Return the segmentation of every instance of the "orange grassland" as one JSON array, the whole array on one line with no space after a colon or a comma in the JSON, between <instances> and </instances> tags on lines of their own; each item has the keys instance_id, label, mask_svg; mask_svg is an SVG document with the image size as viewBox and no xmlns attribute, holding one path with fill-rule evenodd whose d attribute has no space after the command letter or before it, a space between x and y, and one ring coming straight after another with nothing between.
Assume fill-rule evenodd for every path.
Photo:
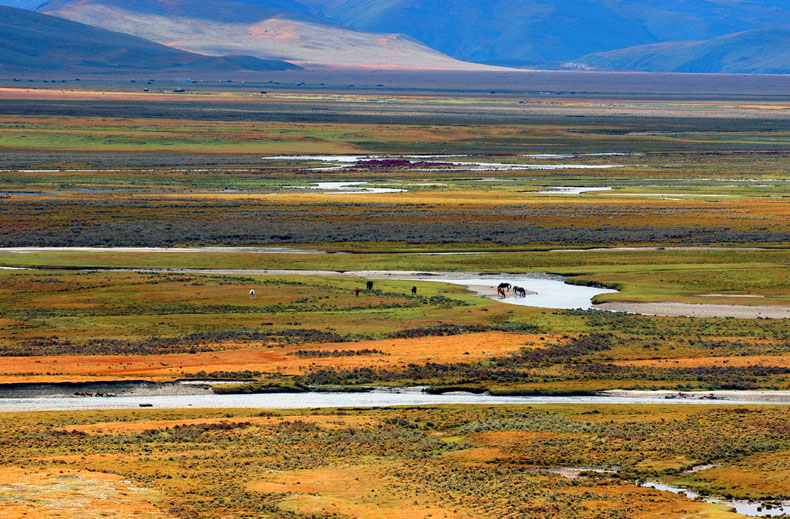
<instances>
[{"instance_id":1,"label":"orange grassland","mask_svg":"<svg viewBox=\"0 0 790 519\"><path fill-rule=\"evenodd\" d=\"M515 352L538 341L540 336L550 341L553 336L487 332L445 337L425 337L410 339L393 339L334 344L306 344L271 347L257 347L223 344L220 351L155 355L71 355L0 357L0 383L24 382L74 382L94 380L109 380L138 379L164 381L195 374L200 371L258 371L269 374L300 375L321 367L343 368L366 367L401 367L409 363L425 363L474 362ZM300 350L323 351L376 349L382 354L337 357L303 358L291 354Z\"/></svg>"}]
</instances>

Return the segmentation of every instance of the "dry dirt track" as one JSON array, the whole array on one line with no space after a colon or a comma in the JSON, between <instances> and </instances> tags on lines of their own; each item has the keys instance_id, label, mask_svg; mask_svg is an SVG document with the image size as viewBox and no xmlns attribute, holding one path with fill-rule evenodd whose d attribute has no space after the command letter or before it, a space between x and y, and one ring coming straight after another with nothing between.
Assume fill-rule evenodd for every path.
<instances>
[{"instance_id":1,"label":"dry dirt track","mask_svg":"<svg viewBox=\"0 0 790 519\"><path fill-rule=\"evenodd\" d=\"M786 319L790 318L790 307L774 306L751 306L708 304L696 304L665 302L649 303L621 302L609 302L596 305L596 308L604 310L625 312L648 315L686 317L757 318Z\"/></svg>"}]
</instances>

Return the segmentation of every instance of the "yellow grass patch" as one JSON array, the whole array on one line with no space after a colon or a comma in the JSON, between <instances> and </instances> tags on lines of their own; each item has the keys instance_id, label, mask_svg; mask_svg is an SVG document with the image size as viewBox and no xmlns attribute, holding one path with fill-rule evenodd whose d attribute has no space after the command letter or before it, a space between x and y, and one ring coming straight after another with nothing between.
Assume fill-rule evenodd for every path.
<instances>
[{"instance_id":1,"label":"yellow grass patch","mask_svg":"<svg viewBox=\"0 0 790 519\"><path fill-rule=\"evenodd\" d=\"M356 519L379 519L385 517L396 517L400 519L455 518L473 517L471 514L444 508L430 492L409 490L393 485L398 480L389 475L397 470L397 466L389 464L366 464L293 471L280 473L268 480L250 482L249 490L273 493L287 493L287 497L280 502L281 508L301 514L339 513Z\"/></svg>"},{"instance_id":2,"label":"yellow grass patch","mask_svg":"<svg viewBox=\"0 0 790 519\"><path fill-rule=\"evenodd\" d=\"M582 436L578 434L535 431L487 431L467 436L466 439L476 445L481 445L507 447L521 444L528 442L545 440L553 438L568 437L577 437Z\"/></svg>"},{"instance_id":3,"label":"yellow grass patch","mask_svg":"<svg viewBox=\"0 0 790 519\"><path fill-rule=\"evenodd\" d=\"M693 479L702 482L715 493L723 494L730 493L736 494L743 491L754 492L772 498L785 498L790 496L790 453L785 451L773 453L756 455L747 457L733 465L722 466L695 473Z\"/></svg>"},{"instance_id":4,"label":"yellow grass patch","mask_svg":"<svg viewBox=\"0 0 790 519\"><path fill-rule=\"evenodd\" d=\"M489 463L500 459L505 455L499 447L480 447L478 448L473 448L460 451L451 452L446 455L447 458L453 461L463 463Z\"/></svg>"},{"instance_id":5,"label":"yellow grass patch","mask_svg":"<svg viewBox=\"0 0 790 519\"><path fill-rule=\"evenodd\" d=\"M445 457L457 462L468 463L485 463L503 459L509 456L508 451L514 448L524 451L525 446L533 442L548 440L554 438L582 437L580 434L536 431L509 431L486 431L465 436L464 439L477 447L449 453Z\"/></svg>"},{"instance_id":6,"label":"yellow grass patch","mask_svg":"<svg viewBox=\"0 0 790 519\"><path fill-rule=\"evenodd\" d=\"M69 427L65 430L70 431L74 430L91 434L131 434L138 433L148 430L171 428L178 426L225 423L230 424L249 423L253 426L271 426L277 424L298 422L314 424L322 428L327 429L355 426L369 426L373 421L372 417L362 414L335 416L330 417L318 415L288 416L260 416L228 418L201 418L181 420L157 420L134 422L117 422L99 423L81 426Z\"/></svg>"},{"instance_id":7,"label":"yellow grass patch","mask_svg":"<svg viewBox=\"0 0 790 519\"><path fill-rule=\"evenodd\" d=\"M722 366L736 367L759 366L790 367L790 354L783 355L761 355L739 356L725 356L671 359L656 359L625 361L615 362L614 364L626 366L651 367L659 367L668 368L673 367L688 368Z\"/></svg>"},{"instance_id":8,"label":"yellow grass patch","mask_svg":"<svg viewBox=\"0 0 790 519\"><path fill-rule=\"evenodd\" d=\"M639 470L652 471L677 470L696 464L696 460L690 460L683 456L661 456L663 457L649 458L636 465Z\"/></svg>"},{"instance_id":9,"label":"yellow grass patch","mask_svg":"<svg viewBox=\"0 0 790 519\"><path fill-rule=\"evenodd\" d=\"M154 491L138 487L116 475L112 474L74 470L36 472L32 470L3 466L0 470L0 514L4 519L29 518L47 518L80 519L105 518L164 519L172 516L161 511L153 504L159 497Z\"/></svg>"}]
</instances>

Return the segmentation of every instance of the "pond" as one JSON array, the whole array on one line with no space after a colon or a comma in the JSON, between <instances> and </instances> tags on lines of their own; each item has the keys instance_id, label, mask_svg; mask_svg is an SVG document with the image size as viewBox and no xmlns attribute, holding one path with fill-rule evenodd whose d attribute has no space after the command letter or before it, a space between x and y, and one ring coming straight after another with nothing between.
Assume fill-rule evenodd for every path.
<instances>
[{"instance_id":1,"label":"pond","mask_svg":"<svg viewBox=\"0 0 790 519\"><path fill-rule=\"evenodd\" d=\"M275 160L301 162L319 162L333 165L311 168L317 171L334 171L353 167L361 162L375 160L402 160L407 161L414 171L430 172L451 171L507 171L532 170L585 169L610 169L627 167L622 164L528 164L448 160L465 157L461 155L362 155L358 156L350 155L296 155L292 156L276 156L262 157L263 160ZM549 156L532 157L526 155L522 157L535 158L556 158ZM571 157L580 157L584 155L571 156ZM418 159L413 163L411 159Z\"/></svg>"},{"instance_id":2,"label":"pond","mask_svg":"<svg viewBox=\"0 0 790 519\"><path fill-rule=\"evenodd\" d=\"M552 188L539 191L536 193L545 194L566 194L577 195L589 192L604 191L611 191L613 187L578 187L562 186L552 187Z\"/></svg>"},{"instance_id":3,"label":"pond","mask_svg":"<svg viewBox=\"0 0 790 519\"><path fill-rule=\"evenodd\" d=\"M325 181L323 182L317 182L308 186L286 186L295 189L305 189L320 190L327 194L342 194L397 193L405 192L408 190L397 188L388 188L366 187L370 183L366 181L338 182L340 181Z\"/></svg>"},{"instance_id":4,"label":"pond","mask_svg":"<svg viewBox=\"0 0 790 519\"><path fill-rule=\"evenodd\" d=\"M420 281L434 281L465 286L479 294L507 304L556 309L593 309L592 299L597 295L617 292L617 290L568 284L563 277L543 274L506 274L470 276L455 276L451 274L446 275L404 277L404 279ZM506 298L497 297L496 287L503 282L522 287L528 292L525 297L516 296L512 290L506 292Z\"/></svg>"}]
</instances>

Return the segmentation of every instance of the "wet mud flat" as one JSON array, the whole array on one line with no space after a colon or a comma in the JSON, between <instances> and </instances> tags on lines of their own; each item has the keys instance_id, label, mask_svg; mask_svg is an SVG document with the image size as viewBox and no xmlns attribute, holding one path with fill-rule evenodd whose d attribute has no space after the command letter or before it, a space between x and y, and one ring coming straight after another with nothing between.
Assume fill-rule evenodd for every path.
<instances>
[{"instance_id":1,"label":"wet mud flat","mask_svg":"<svg viewBox=\"0 0 790 519\"><path fill-rule=\"evenodd\" d=\"M0 399L25 399L46 398L129 397L152 396L181 395L198 395L213 392L212 385L223 381L189 381L155 382L143 380L128 380L126 381L37 383L13 383L0 385Z\"/></svg>"},{"instance_id":2,"label":"wet mud flat","mask_svg":"<svg viewBox=\"0 0 790 519\"><path fill-rule=\"evenodd\" d=\"M670 302L654 302L650 303L630 302L607 302L594 305L595 309L646 315L706 318L728 318L751 319L759 318L776 319L790 319L790 307L765 305L757 306L710 304L697 304Z\"/></svg>"}]
</instances>

